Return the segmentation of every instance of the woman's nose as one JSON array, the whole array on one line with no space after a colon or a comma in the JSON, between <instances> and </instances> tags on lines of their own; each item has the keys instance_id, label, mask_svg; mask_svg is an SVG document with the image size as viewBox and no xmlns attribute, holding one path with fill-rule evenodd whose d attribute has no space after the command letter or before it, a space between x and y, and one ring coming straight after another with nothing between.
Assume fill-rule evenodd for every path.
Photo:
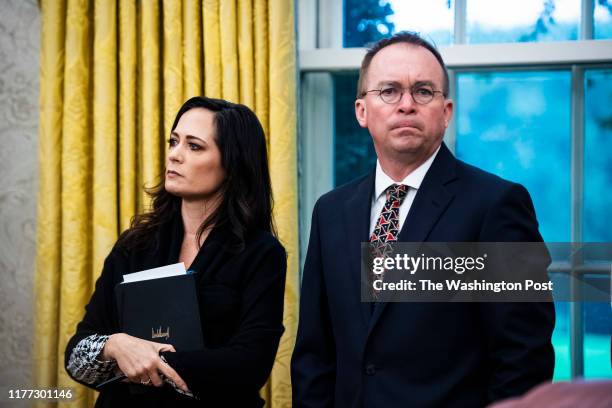
<instances>
[{"instance_id":1,"label":"woman's nose","mask_svg":"<svg viewBox=\"0 0 612 408\"><path fill-rule=\"evenodd\" d=\"M183 155L182 150L180 144L178 144L172 147L171 147L168 153L168 159L172 162L181 162L183 158Z\"/></svg>"}]
</instances>

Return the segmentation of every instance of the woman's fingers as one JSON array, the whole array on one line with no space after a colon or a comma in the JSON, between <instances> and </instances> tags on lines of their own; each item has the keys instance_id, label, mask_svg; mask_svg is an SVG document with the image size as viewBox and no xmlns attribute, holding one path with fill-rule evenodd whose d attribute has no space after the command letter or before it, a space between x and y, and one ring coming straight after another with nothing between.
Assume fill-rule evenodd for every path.
<instances>
[{"instance_id":1,"label":"woman's fingers","mask_svg":"<svg viewBox=\"0 0 612 408\"><path fill-rule=\"evenodd\" d=\"M155 368L149 371L148 374L153 386L159 387L163 386L164 382L161 378L158 371L158 367L155 367ZM160 359L160 366L161 364L162 363Z\"/></svg>"},{"instance_id":2,"label":"woman's fingers","mask_svg":"<svg viewBox=\"0 0 612 408\"><path fill-rule=\"evenodd\" d=\"M157 343L153 343L156 344L158 354L160 352L176 352L175 348L171 344Z\"/></svg>"},{"instance_id":3,"label":"woman's fingers","mask_svg":"<svg viewBox=\"0 0 612 408\"><path fill-rule=\"evenodd\" d=\"M121 371L123 371L131 382L160 387L165 383L160 374L161 373L176 384L176 386L185 391L189 391L187 385L174 369L162 361L159 355L162 352L176 352L175 348L170 344L158 343L123 334L119 336L115 336L111 349Z\"/></svg>"},{"instance_id":4,"label":"woman's fingers","mask_svg":"<svg viewBox=\"0 0 612 408\"><path fill-rule=\"evenodd\" d=\"M165 364L162 360L159 371L163 374L169 379L175 383L175 385L184 391L188 391L189 390L186 383L184 381L172 367L166 363Z\"/></svg>"}]
</instances>

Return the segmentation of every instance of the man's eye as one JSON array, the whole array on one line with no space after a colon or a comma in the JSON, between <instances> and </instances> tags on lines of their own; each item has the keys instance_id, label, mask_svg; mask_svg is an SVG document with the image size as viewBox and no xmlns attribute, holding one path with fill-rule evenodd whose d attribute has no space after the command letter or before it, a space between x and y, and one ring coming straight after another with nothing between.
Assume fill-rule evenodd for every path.
<instances>
[{"instance_id":1,"label":"man's eye","mask_svg":"<svg viewBox=\"0 0 612 408\"><path fill-rule=\"evenodd\" d=\"M392 96L397 95L399 91L395 88L393 87L388 87L390 88L385 88L381 89L381 95L384 96Z\"/></svg>"},{"instance_id":2,"label":"man's eye","mask_svg":"<svg viewBox=\"0 0 612 408\"><path fill-rule=\"evenodd\" d=\"M422 96L432 96L434 91L428 88L418 88L415 90L415 94Z\"/></svg>"}]
</instances>

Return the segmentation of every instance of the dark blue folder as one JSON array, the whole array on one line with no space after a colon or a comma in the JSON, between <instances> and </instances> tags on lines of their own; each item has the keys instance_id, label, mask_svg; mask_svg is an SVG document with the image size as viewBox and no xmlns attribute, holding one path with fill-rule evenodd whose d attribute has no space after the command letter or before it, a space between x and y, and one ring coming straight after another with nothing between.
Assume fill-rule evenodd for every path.
<instances>
[{"instance_id":1,"label":"dark blue folder","mask_svg":"<svg viewBox=\"0 0 612 408\"><path fill-rule=\"evenodd\" d=\"M195 274L181 275L119 284L115 287L119 318L119 324L123 332L133 336L152 341L163 343L172 344L177 351L191 351L203 349L203 339L197 294Z\"/></svg>"}]
</instances>

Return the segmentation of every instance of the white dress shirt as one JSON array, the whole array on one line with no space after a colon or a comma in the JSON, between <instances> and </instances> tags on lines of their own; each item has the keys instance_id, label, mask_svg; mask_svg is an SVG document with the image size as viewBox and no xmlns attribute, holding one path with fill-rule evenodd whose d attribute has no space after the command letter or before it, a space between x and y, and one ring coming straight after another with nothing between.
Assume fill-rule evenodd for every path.
<instances>
[{"instance_id":1,"label":"white dress shirt","mask_svg":"<svg viewBox=\"0 0 612 408\"><path fill-rule=\"evenodd\" d=\"M378 160L376 164L375 185L371 207L369 236L371 236L386 201L386 189L393 184L406 184L409 188L407 194L402 203L399 210L399 229L401 230L408 213L411 207L417 192L427 172L438 153L439 147L426 161L413 171L401 181L395 181L384 172Z\"/></svg>"}]
</instances>

